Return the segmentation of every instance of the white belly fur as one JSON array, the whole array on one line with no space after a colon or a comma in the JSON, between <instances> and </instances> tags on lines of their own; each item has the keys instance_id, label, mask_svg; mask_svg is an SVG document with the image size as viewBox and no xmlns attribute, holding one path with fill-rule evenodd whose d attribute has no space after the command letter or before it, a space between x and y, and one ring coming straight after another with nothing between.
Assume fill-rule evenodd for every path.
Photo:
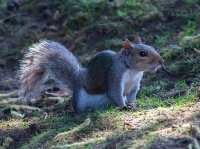
<instances>
[{"instance_id":1,"label":"white belly fur","mask_svg":"<svg viewBox=\"0 0 200 149\"><path fill-rule=\"evenodd\" d=\"M126 96L128 95L133 88L139 85L141 80L143 76L143 72L139 71L141 72L131 70L127 70L123 75L121 84L122 86L123 91L124 89L124 93L122 93Z\"/></svg>"},{"instance_id":2,"label":"white belly fur","mask_svg":"<svg viewBox=\"0 0 200 149\"><path fill-rule=\"evenodd\" d=\"M100 109L104 108L108 105L112 103L112 101L108 98L106 94L89 94L84 90L86 89L82 89L79 91L79 95L77 105L79 110L82 111L86 111L90 109ZM143 72L134 71L130 70L126 71L128 72L125 72L122 78L122 82L121 83L123 92L126 97L130 92L132 88L139 85L141 80L143 76Z\"/></svg>"},{"instance_id":3,"label":"white belly fur","mask_svg":"<svg viewBox=\"0 0 200 149\"><path fill-rule=\"evenodd\" d=\"M111 102L107 96L106 94L102 94L94 95L89 94L83 89L81 89L79 93L79 100L77 104L77 105L81 111L89 110L90 109L94 109L103 108L110 104Z\"/></svg>"}]
</instances>

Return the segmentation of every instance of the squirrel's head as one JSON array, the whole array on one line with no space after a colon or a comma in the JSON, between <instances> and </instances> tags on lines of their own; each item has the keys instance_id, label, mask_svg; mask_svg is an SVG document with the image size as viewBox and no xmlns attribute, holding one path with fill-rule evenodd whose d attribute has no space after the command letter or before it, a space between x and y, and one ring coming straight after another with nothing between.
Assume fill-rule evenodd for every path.
<instances>
[{"instance_id":1,"label":"squirrel's head","mask_svg":"<svg viewBox=\"0 0 200 149\"><path fill-rule=\"evenodd\" d=\"M124 60L126 64L127 65L132 68L136 69L140 71L147 71L154 72L158 69L163 65L164 61L157 51L151 46L141 43L142 42L137 43L133 43L126 39L123 45L122 54L123 56L124 54L125 58Z\"/></svg>"}]
</instances>

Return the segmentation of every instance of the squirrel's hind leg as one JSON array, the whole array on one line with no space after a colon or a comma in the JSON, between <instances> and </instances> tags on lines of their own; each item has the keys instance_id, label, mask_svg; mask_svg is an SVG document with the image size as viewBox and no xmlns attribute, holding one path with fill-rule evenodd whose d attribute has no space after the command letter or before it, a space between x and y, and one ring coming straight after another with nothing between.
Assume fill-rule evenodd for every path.
<instances>
[{"instance_id":1,"label":"squirrel's hind leg","mask_svg":"<svg viewBox=\"0 0 200 149\"><path fill-rule=\"evenodd\" d=\"M98 109L104 109L109 105L111 104L111 100L108 98L106 94L88 94L86 90L82 88L80 89L78 89L74 90L74 94L73 98L74 106L76 112L81 112L93 110Z\"/></svg>"}]
</instances>

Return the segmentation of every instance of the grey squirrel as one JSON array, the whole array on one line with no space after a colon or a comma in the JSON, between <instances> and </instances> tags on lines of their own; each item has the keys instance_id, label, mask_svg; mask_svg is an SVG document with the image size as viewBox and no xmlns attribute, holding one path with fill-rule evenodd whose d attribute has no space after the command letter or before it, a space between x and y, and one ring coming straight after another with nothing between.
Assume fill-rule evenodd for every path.
<instances>
[{"instance_id":1,"label":"grey squirrel","mask_svg":"<svg viewBox=\"0 0 200 149\"><path fill-rule=\"evenodd\" d=\"M133 43L128 40L124 41L123 48L118 53L110 50L106 50L98 53L91 59L86 67L82 67L75 56L61 44L53 41L43 40L29 48L22 61L20 68L20 78L21 84L20 95L22 100L32 103L40 99L41 93L44 89L44 82L50 78L56 81L61 88L68 87L73 93L73 106L76 112L86 111L90 109L104 108L109 104L113 103L120 108L133 107L136 96L140 88L140 82L143 77L143 73L147 71L155 71L163 65L163 59L153 47L142 43Z\"/></svg>"}]
</instances>

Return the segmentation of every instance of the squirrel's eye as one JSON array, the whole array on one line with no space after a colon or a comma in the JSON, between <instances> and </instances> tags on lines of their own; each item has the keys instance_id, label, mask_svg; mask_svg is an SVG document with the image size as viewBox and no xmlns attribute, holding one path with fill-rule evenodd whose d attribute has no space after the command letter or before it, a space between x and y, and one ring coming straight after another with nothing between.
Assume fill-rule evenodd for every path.
<instances>
[{"instance_id":1,"label":"squirrel's eye","mask_svg":"<svg viewBox=\"0 0 200 149\"><path fill-rule=\"evenodd\" d=\"M141 52L139 53L141 57L143 57L147 56L147 52L143 51L139 51Z\"/></svg>"}]
</instances>

